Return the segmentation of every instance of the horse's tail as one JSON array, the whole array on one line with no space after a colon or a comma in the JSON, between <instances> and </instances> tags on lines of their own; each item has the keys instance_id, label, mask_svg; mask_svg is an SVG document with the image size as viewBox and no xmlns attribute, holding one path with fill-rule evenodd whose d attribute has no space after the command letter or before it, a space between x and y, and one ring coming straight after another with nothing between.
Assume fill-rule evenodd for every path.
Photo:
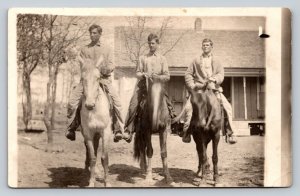
<instances>
[{"instance_id":1,"label":"horse's tail","mask_svg":"<svg viewBox=\"0 0 300 196\"><path fill-rule=\"evenodd\" d=\"M134 153L133 155L135 159L139 161L139 160L144 157L140 157L144 154L145 156L146 144L146 137L145 139L144 135L141 130L138 130L135 135L134 142Z\"/></svg>"},{"instance_id":2,"label":"horse's tail","mask_svg":"<svg viewBox=\"0 0 300 196\"><path fill-rule=\"evenodd\" d=\"M146 145L146 134L145 132L149 129L147 129L150 124L149 123L147 120L147 116L145 113L145 105L141 106L138 106L137 114L134 128L136 133L135 132L134 143L134 153L133 155L136 160L140 161L143 155L144 153L145 155Z\"/></svg>"}]
</instances>

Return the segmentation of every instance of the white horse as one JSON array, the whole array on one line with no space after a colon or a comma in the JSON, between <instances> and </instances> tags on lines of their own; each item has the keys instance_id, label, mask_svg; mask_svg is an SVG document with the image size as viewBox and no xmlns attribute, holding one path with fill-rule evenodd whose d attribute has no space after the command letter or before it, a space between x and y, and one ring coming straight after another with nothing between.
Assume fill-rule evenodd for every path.
<instances>
[{"instance_id":1,"label":"white horse","mask_svg":"<svg viewBox=\"0 0 300 196\"><path fill-rule=\"evenodd\" d=\"M82 135L83 135L86 148L86 154L85 169L90 171L89 187L95 187L95 169L97 158L97 151L99 144L100 137L102 140L102 144L101 149L102 153L101 157L101 161L104 171L104 187L110 186L107 178L108 174L108 152L110 140L112 132L112 122L111 118L109 101L107 96L104 92L99 83L100 73L96 66L92 66L87 63L84 70L82 72L83 94L81 110L81 117Z\"/></svg>"}]
</instances>

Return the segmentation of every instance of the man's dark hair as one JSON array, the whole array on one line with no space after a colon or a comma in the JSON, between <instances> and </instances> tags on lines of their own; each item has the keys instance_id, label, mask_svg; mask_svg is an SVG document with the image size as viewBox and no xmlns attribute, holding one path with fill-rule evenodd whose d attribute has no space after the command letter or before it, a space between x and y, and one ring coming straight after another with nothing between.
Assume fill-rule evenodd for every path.
<instances>
[{"instance_id":1,"label":"man's dark hair","mask_svg":"<svg viewBox=\"0 0 300 196\"><path fill-rule=\"evenodd\" d=\"M212 45L210 46L213 46L213 43L211 39L205 38L204 40L203 38L202 44L206 42L208 42Z\"/></svg>"},{"instance_id":2,"label":"man's dark hair","mask_svg":"<svg viewBox=\"0 0 300 196\"><path fill-rule=\"evenodd\" d=\"M160 43L159 38L156 34L150 33L152 34L149 34L148 38L148 42L150 42L154 39L158 45Z\"/></svg>"},{"instance_id":3,"label":"man's dark hair","mask_svg":"<svg viewBox=\"0 0 300 196\"><path fill-rule=\"evenodd\" d=\"M101 34L102 33L102 29L101 26L94 24L89 27L89 31L90 33L93 29L97 29L98 33Z\"/></svg>"}]
</instances>

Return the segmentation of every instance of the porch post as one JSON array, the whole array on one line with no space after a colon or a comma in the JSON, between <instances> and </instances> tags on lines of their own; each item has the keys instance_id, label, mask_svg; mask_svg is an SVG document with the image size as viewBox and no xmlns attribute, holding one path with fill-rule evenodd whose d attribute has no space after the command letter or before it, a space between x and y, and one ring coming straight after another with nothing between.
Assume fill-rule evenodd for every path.
<instances>
[{"instance_id":1,"label":"porch post","mask_svg":"<svg viewBox=\"0 0 300 196\"><path fill-rule=\"evenodd\" d=\"M257 111L261 110L260 109L260 100L259 97L260 99L259 94L260 90L259 77L256 78L257 88Z\"/></svg>"},{"instance_id":2,"label":"porch post","mask_svg":"<svg viewBox=\"0 0 300 196\"><path fill-rule=\"evenodd\" d=\"M247 106L246 91L246 77L243 77L243 81L244 95L244 106L245 116L245 120L247 120Z\"/></svg>"},{"instance_id":3,"label":"porch post","mask_svg":"<svg viewBox=\"0 0 300 196\"><path fill-rule=\"evenodd\" d=\"M231 77L231 98L232 112L232 116L233 120L235 116L234 107L234 102L235 104L234 99L234 77Z\"/></svg>"}]
</instances>

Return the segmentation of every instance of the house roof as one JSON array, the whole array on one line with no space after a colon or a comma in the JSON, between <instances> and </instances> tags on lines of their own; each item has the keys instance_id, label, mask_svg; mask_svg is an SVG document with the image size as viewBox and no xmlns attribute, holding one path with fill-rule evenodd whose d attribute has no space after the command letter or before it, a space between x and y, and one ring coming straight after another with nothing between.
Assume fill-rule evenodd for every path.
<instances>
[{"instance_id":1,"label":"house roof","mask_svg":"<svg viewBox=\"0 0 300 196\"><path fill-rule=\"evenodd\" d=\"M161 41L160 47L162 54L170 48L171 48L175 41L182 35L181 39L177 43L169 52L165 54L170 67L187 67L197 55L202 54L201 46L203 38L210 38L214 43L213 53L215 57L219 59L225 68L265 68L265 44L264 39L259 38L257 31L226 30L204 30L199 32L189 29L167 29ZM135 64L130 61L126 52L124 33L124 29L128 29L128 27L115 27L115 61L117 66L129 66L135 67ZM146 29L144 32L144 39L146 42L147 35L151 32L158 31L158 29ZM147 53L147 50L143 51Z\"/></svg>"}]
</instances>

